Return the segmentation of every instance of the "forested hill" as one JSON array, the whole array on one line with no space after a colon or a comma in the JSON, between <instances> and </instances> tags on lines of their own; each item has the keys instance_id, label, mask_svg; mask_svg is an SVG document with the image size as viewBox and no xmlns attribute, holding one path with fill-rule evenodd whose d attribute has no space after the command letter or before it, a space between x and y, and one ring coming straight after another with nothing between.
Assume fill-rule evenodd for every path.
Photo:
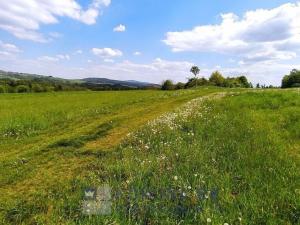
<instances>
[{"instance_id":1,"label":"forested hill","mask_svg":"<svg viewBox=\"0 0 300 225\"><path fill-rule=\"evenodd\" d=\"M59 91L86 90L117 90L140 89L151 89L158 88L161 86L154 84L136 81L126 81L112 80L104 78L87 78L83 79L73 80L58 78L50 76L46 76L34 74L21 73L13 72L8 72L0 70L0 93L8 92L9 93L36 92Z\"/></svg>"}]
</instances>

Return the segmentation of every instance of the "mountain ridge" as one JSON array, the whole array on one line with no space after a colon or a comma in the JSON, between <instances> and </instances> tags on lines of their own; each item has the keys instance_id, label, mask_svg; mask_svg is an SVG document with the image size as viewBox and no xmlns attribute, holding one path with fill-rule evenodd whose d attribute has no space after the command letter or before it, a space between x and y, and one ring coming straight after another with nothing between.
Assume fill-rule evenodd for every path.
<instances>
[{"instance_id":1,"label":"mountain ridge","mask_svg":"<svg viewBox=\"0 0 300 225\"><path fill-rule=\"evenodd\" d=\"M21 81L24 80L28 82L32 81L37 82L51 82L67 84L77 84L83 87L94 90L113 89L134 89L155 88L159 88L160 85L152 83L145 82L133 80L118 80L101 77L90 77L79 79L68 79L51 76L37 74L25 73L15 72L0 70L0 79L5 79L17 81Z\"/></svg>"}]
</instances>

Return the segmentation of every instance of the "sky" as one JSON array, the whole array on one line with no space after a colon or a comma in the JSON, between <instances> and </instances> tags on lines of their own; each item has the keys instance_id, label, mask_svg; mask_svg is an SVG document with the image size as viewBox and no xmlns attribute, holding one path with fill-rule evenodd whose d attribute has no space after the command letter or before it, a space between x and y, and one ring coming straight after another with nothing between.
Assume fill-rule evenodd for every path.
<instances>
[{"instance_id":1,"label":"sky","mask_svg":"<svg viewBox=\"0 0 300 225\"><path fill-rule=\"evenodd\" d=\"M252 83L280 85L282 77L294 68L300 69L300 1L270 0L209 0L89 0L12 0L8 1L0 1L0 70L41 74L72 79L91 77L103 77L112 79L145 81L159 83L169 78L175 82L185 82L191 75L189 71L192 65L198 65L201 70L200 76L208 77L214 71L218 70L225 76L233 76L246 75Z\"/></svg>"}]
</instances>

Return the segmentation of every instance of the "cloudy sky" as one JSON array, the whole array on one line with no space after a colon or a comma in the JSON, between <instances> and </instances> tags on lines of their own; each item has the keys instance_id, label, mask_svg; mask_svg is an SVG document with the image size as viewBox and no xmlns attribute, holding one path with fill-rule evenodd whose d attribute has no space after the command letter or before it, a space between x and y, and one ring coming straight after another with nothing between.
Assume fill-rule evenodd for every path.
<instances>
[{"instance_id":1,"label":"cloudy sky","mask_svg":"<svg viewBox=\"0 0 300 225\"><path fill-rule=\"evenodd\" d=\"M190 76L189 70L192 65L198 65L201 69L201 76L208 76L213 70L220 70L225 76L247 75L252 82L279 85L283 75L287 73L294 68L300 68L300 1L270 0L246 0L242 1L230 0L122 0L10 0L0 2L0 69L4 70L42 74L68 78L105 77L114 79L147 81L159 83L163 80L168 78L177 81L185 81Z\"/></svg>"}]
</instances>

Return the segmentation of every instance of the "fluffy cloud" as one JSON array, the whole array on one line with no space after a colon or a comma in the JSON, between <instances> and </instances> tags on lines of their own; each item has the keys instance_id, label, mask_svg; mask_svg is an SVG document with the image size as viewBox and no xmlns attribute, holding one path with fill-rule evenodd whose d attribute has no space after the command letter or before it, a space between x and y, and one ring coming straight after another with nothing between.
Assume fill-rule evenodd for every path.
<instances>
[{"instance_id":1,"label":"fluffy cloud","mask_svg":"<svg viewBox=\"0 0 300 225\"><path fill-rule=\"evenodd\" d=\"M103 61L107 63L113 63L116 62L112 59L104 59Z\"/></svg>"},{"instance_id":2,"label":"fluffy cloud","mask_svg":"<svg viewBox=\"0 0 300 225\"><path fill-rule=\"evenodd\" d=\"M13 44L7 43L3 43L5 42L0 41L0 49L4 51L6 51L12 53L20 53L21 51L18 47Z\"/></svg>"},{"instance_id":3,"label":"fluffy cloud","mask_svg":"<svg viewBox=\"0 0 300 225\"><path fill-rule=\"evenodd\" d=\"M137 63L127 60L110 65L104 64L99 64L95 63L91 65L82 72L80 76L84 77L88 74L92 74L97 77L105 77L113 79L129 80L131 79L135 80L152 82L156 83L160 83L166 79L171 79L175 81L186 81L186 78L190 75L189 71L193 63L185 61L171 61L158 58L149 63Z\"/></svg>"},{"instance_id":4,"label":"fluffy cloud","mask_svg":"<svg viewBox=\"0 0 300 225\"><path fill-rule=\"evenodd\" d=\"M103 58L105 58L118 57L123 55L122 51L118 50L119 49L105 48L101 48L103 49L98 48L94 48L91 50L94 55L99 56Z\"/></svg>"},{"instance_id":5,"label":"fluffy cloud","mask_svg":"<svg viewBox=\"0 0 300 225\"><path fill-rule=\"evenodd\" d=\"M119 25L112 30L115 32L125 32L126 30L126 29L125 25L119 24L121 25Z\"/></svg>"},{"instance_id":6,"label":"fluffy cloud","mask_svg":"<svg viewBox=\"0 0 300 225\"><path fill-rule=\"evenodd\" d=\"M0 59L3 60L10 59L15 57L19 54L18 53L22 52L18 47L13 44L9 43L5 43L0 40Z\"/></svg>"},{"instance_id":7,"label":"fluffy cloud","mask_svg":"<svg viewBox=\"0 0 300 225\"><path fill-rule=\"evenodd\" d=\"M75 54L79 54L77 55L83 54L83 51L79 49L80 50L75 51L74 55Z\"/></svg>"},{"instance_id":8,"label":"fluffy cloud","mask_svg":"<svg viewBox=\"0 0 300 225\"><path fill-rule=\"evenodd\" d=\"M38 58L39 61L48 62L57 62L63 60L70 60L70 56L67 54L59 54L55 56L43 56Z\"/></svg>"},{"instance_id":9,"label":"fluffy cloud","mask_svg":"<svg viewBox=\"0 0 300 225\"><path fill-rule=\"evenodd\" d=\"M141 54L141 52L137 51L133 53L135 56L140 56Z\"/></svg>"},{"instance_id":10,"label":"fluffy cloud","mask_svg":"<svg viewBox=\"0 0 300 225\"><path fill-rule=\"evenodd\" d=\"M21 39L25 39L40 42L45 42L49 40L48 38L38 32L41 25L58 23L58 17L68 17L86 24L90 25L95 23L97 18L101 12L102 8L110 5L110 0L94 0L85 11L75 0L50 0L52 1L44 0L10 0L8 1L0 1L0 28L9 32Z\"/></svg>"},{"instance_id":11,"label":"fluffy cloud","mask_svg":"<svg viewBox=\"0 0 300 225\"><path fill-rule=\"evenodd\" d=\"M174 61L158 58L148 63L137 63L127 60L120 62L115 62L109 58L103 58L103 62L97 61L87 60L86 66L76 67L72 67L67 63L67 59L60 59L63 57L53 56L55 57L47 56L40 57L38 60L27 60L18 58L18 57L10 58L3 54L2 55L0 49L0 68L10 71L15 71L32 73L48 75L59 76L66 78L85 78L90 76L97 77L104 77L113 79L130 80L137 80L158 83L166 79L171 79L175 82L182 81L186 81L188 77L192 77L189 71L194 64L193 62L185 61ZM277 63L274 67L274 63L262 62L258 64L245 64L225 66L201 67L201 71L199 76L209 77L213 71L218 70L226 76L246 75L253 83L280 85L281 81L283 75L288 73L292 68L300 68L300 64L296 62L294 63ZM1 55L6 59L7 60L1 60Z\"/></svg>"},{"instance_id":12,"label":"fluffy cloud","mask_svg":"<svg viewBox=\"0 0 300 225\"><path fill-rule=\"evenodd\" d=\"M295 58L297 53L300 49L300 25L299 21L300 15L300 3L289 3L270 10L260 9L248 12L241 18L232 13L224 14L221 15L222 23L215 25L210 25L198 26L191 30L179 32L168 32L164 41L168 46L171 46L174 52L186 51L207 52L214 52L239 56L244 63L281 60Z\"/></svg>"}]
</instances>

